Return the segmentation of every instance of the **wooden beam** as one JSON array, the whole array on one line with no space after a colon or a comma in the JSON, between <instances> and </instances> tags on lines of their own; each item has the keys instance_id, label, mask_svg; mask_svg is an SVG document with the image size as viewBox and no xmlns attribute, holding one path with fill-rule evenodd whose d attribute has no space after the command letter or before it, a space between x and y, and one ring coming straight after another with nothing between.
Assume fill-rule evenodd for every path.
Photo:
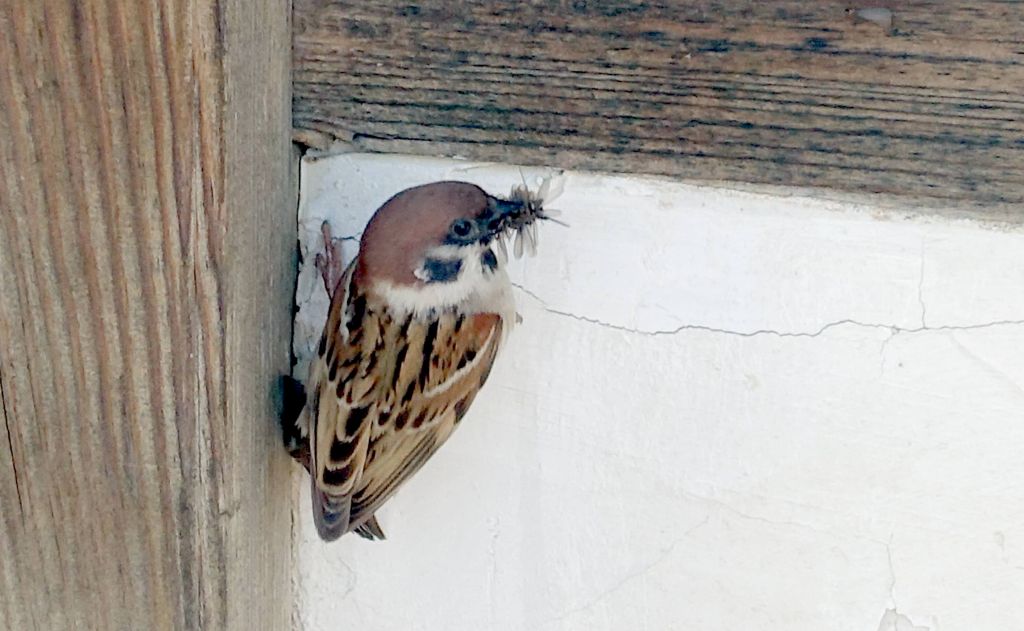
<instances>
[{"instance_id":1,"label":"wooden beam","mask_svg":"<svg viewBox=\"0 0 1024 631\"><path fill-rule=\"evenodd\" d=\"M274 420L275 375L287 370L295 236L294 191L289 182L289 17L287 4L264 0L125 2L114 0L3 1L0 10L0 334L0 629L285 629L290 624L290 523L288 467Z\"/></svg>"},{"instance_id":2,"label":"wooden beam","mask_svg":"<svg viewBox=\"0 0 1024 631\"><path fill-rule=\"evenodd\" d=\"M687 178L829 188L857 193L890 193L930 205L972 208L991 218L1020 220L1024 188L1024 3L995 0L876 2L852 0L699 1L662 3L577 1L524 3L464 0L454 3L416 3L403 0L296 0L294 13L293 114L297 139L320 148L340 139L362 150L457 155L478 159L669 175ZM891 6L891 26L876 8Z\"/></svg>"}]
</instances>

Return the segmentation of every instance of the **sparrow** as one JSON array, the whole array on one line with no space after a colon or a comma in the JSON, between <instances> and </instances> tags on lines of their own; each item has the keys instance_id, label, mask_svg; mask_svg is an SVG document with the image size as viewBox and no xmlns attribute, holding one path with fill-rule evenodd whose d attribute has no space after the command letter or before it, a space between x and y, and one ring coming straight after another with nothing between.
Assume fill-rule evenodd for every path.
<instances>
[{"instance_id":1,"label":"sparrow","mask_svg":"<svg viewBox=\"0 0 1024 631\"><path fill-rule=\"evenodd\" d=\"M504 267L507 260L506 240L513 238L516 255L536 246L536 220L547 219L540 198L525 188L515 188L508 199L490 195L474 184L446 180L411 188L394 195L374 213L361 236L358 256L341 272L339 246L325 221L322 230L326 252L316 260L332 302L305 387L292 378L285 378L283 422L286 447L310 473L313 515L319 536L329 542L351 531L371 540L385 538L374 513L435 453L457 427L490 374L497 353L517 317L510 282Z\"/></svg>"}]
</instances>

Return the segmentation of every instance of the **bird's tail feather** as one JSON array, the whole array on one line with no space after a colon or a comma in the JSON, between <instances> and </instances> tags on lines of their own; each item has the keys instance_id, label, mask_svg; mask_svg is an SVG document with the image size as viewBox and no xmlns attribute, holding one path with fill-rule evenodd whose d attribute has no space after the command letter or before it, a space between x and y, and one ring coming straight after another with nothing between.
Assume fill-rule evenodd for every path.
<instances>
[{"instance_id":1,"label":"bird's tail feather","mask_svg":"<svg viewBox=\"0 0 1024 631\"><path fill-rule=\"evenodd\" d=\"M374 515L354 529L354 532L364 538L370 540L383 540L387 538L379 523Z\"/></svg>"},{"instance_id":2,"label":"bird's tail feather","mask_svg":"<svg viewBox=\"0 0 1024 631\"><path fill-rule=\"evenodd\" d=\"M351 505L351 500L346 497L330 496L320 489L316 483L315 476L311 476L311 489L314 520L320 538L325 541L333 541L337 539L348 531Z\"/></svg>"}]
</instances>

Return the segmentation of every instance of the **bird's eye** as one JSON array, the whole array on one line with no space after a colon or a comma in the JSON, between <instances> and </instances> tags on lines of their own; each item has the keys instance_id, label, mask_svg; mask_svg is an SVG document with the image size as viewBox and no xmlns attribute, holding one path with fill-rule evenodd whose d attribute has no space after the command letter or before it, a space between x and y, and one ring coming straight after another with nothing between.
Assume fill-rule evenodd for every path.
<instances>
[{"instance_id":1,"label":"bird's eye","mask_svg":"<svg viewBox=\"0 0 1024 631\"><path fill-rule=\"evenodd\" d=\"M469 237L473 233L475 226L471 221L464 219L459 219L452 223L450 230L455 237L463 238Z\"/></svg>"}]
</instances>

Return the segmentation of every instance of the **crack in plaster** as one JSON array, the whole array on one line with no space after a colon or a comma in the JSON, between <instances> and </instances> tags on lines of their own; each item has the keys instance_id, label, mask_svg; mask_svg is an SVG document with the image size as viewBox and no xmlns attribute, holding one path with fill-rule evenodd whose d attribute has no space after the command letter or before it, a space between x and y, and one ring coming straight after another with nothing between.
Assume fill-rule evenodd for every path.
<instances>
[{"instance_id":1,"label":"crack in plaster","mask_svg":"<svg viewBox=\"0 0 1024 631\"><path fill-rule=\"evenodd\" d=\"M930 627L916 624L905 614L900 612L896 599L896 576L892 554L892 534L886 542L866 535L846 533L852 538L876 544L885 550L889 573L889 585L888 590L891 607L885 609L877 631L931 631ZM834 537L836 532L816 527L810 524L791 521L774 520L744 512L732 505L721 500L684 491L680 494L692 500L709 504L734 516L744 519L775 526L804 529L816 533ZM690 532L697 528L693 527Z\"/></svg>"},{"instance_id":2,"label":"crack in plaster","mask_svg":"<svg viewBox=\"0 0 1024 631\"><path fill-rule=\"evenodd\" d=\"M686 530L678 537L673 540L659 552L656 559L640 568L627 574L603 591L583 604L565 611L541 625L543 627L559 622L573 615L587 611L591 609L632 581L645 575L666 561L674 552L679 545L696 531L709 523L712 515L708 513L701 521Z\"/></svg>"},{"instance_id":3,"label":"crack in plaster","mask_svg":"<svg viewBox=\"0 0 1024 631\"><path fill-rule=\"evenodd\" d=\"M892 611L897 613L898 609L895 596L896 578L892 554L892 546L893 536L891 533L888 541L884 544L886 552L887 561L890 577L889 594L889 598L892 605Z\"/></svg>"},{"instance_id":4,"label":"crack in plaster","mask_svg":"<svg viewBox=\"0 0 1024 631\"><path fill-rule=\"evenodd\" d=\"M884 375L886 352L889 344L897 335L900 332L895 330L890 330L890 334L881 342L880 351L880 355L879 374L880 376Z\"/></svg>"},{"instance_id":5,"label":"crack in plaster","mask_svg":"<svg viewBox=\"0 0 1024 631\"><path fill-rule=\"evenodd\" d=\"M831 537L836 537L836 531L825 528L820 528L811 524L792 521L775 520L745 512L722 500L690 492L691 491L680 490L676 494L692 501L710 505L742 519L754 521L768 525L802 529L819 534ZM881 546L885 546L886 542L863 534L845 533L849 538L866 541Z\"/></svg>"},{"instance_id":6,"label":"crack in plaster","mask_svg":"<svg viewBox=\"0 0 1024 631\"><path fill-rule=\"evenodd\" d=\"M974 362L986 372L998 380L1006 384L1017 393L1024 395L1024 386L1016 382L1012 376L982 357L978 355L961 342L955 335L949 333L948 337L963 355Z\"/></svg>"},{"instance_id":7,"label":"crack in plaster","mask_svg":"<svg viewBox=\"0 0 1024 631\"><path fill-rule=\"evenodd\" d=\"M892 332L892 336L902 333L971 330L1010 325L1024 325L1024 319L1014 320L1001 320L969 325L954 325L905 327L893 324L863 322L848 318L827 323L814 331L780 331L772 329L759 329L751 331L742 331L719 328L705 325L687 324L670 329L661 329L649 331L612 323L591 317L551 308L535 293L516 283L511 284L538 303L543 310L554 315L566 317L612 330L647 336L671 336L686 331L701 331L743 337L774 336L784 338L796 337L815 338L833 328L847 325L865 328L886 329Z\"/></svg>"},{"instance_id":8,"label":"crack in plaster","mask_svg":"<svg viewBox=\"0 0 1024 631\"><path fill-rule=\"evenodd\" d=\"M337 596L338 600L344 600L355 591L358 584L358 574L344 561L339 559L338 562L346 571L351 580L347 582L343 592Z\"/></svg>"},{"instance_id":9,"label":"crack in plaster","mask_svg":"<svg viewBox=\"0 0 1024 631\"><path fill-rule=\"evenodd\" d=\"M930 627L922 625L916 625L907 615L900 613L896 598L896 585L897 581L892 554L892 546L893 536L891 533L888 541L883 543L885 548L890 579L889 586L889 599L892 606L885 609L879 624L877 631L930 631Z\"/></svg>"},{"instance_id":10,"label":"crack in plaster","mask_svg":"<svg viewBox=\"0 0 1024 631\"><path fill-rule=\"evenodd\" d=\"M965 325L928 326L926 305L923 296L925 268L923 246L918 287L918 299L921 309L921 327L904 327L893 324L869 323L847 318L827 323L814 331L780 331L772 329L762 329L751 331L740 331L700 325L682 325L671 329L648 331L611 323L587 316L552 308L538 295L519 284L513 283L515 287L535 301L545 312L608 329L645 336L671 336L685 331L694 330L743 337L753 337L769 335L780 337L818 337L833 328L846 325L866 328L887 329L891 334L882 341L880 352L883 366L886 349L893 338L902 333L972 330L1009 325L1024 325L1024 320L1003 320ZM867 537L861 537L884 547L889 570L889 596L891 607L886 608L879 623L878 631L930 631L930 627L916 624L906 615L900 612L896 599L896 575L892 555L892 536L887 543ZM627 575L586 604L567 611L550 622L555 622L577 613L590 609L634 579L647 573L667 558L682 538L669 545L657 559L640 570ZM745 513L722 501L686 493L693 499L710 503L739 517L777 526L805 528L824 534L828 534L808 524L777 521ZM708 517L686 534L705 524L710 518L710 512ZM957 342L963 351L973 357L970 352Z\"/></svg>"}]
</instances>

